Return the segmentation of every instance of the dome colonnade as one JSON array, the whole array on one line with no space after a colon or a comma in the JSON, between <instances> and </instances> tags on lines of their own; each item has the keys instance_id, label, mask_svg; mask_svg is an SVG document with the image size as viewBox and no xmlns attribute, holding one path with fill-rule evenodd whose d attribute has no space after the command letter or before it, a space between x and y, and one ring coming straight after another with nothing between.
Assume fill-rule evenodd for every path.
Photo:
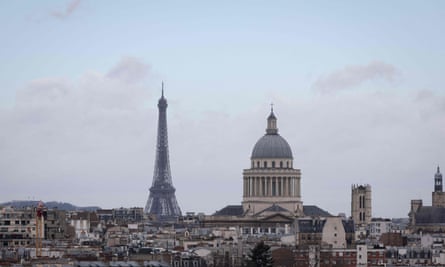
<instances>
[{"instance_id":1,"label":"dome colonnade","mask_svg":"<svg viewBox=\"0 0 445 267\"><path fill-rule=\"evenodd\" d=\"M266 134L258 140L253 149L251 157L251 168L243 170L243 209L246 214L254 215L276 204L293 215L298 215L302 213L301 190L300 186L301 170L293 168L293 158L291 148L285 139L278 134L277 119L272 110L267 120L267 125Z\"/></svg>"}]
</instances>

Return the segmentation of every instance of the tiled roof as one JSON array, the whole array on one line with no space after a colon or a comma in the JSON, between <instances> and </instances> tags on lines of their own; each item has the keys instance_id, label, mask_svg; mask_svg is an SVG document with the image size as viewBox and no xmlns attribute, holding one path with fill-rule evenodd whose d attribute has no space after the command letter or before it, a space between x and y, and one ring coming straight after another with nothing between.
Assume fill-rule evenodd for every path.
<instances>
[{"instance_id":1,"label":"tiled roof","mask_svg":"<svg viewBox=\"0 0 445 267\"><path fill-rule=\"evenodd\" d=\"M298 220L298 226L299 232L304 233L318 233L322 232L324 225L326 221L324 220L320 220L304 219L300 219L302 220Z\"/></svg>"},{"instance_id":2,"label":"tiled roof","mask_svg":"<svg viewBox=\"0 0 445 267\"><path fill-rule=\"evenodd\" d=\"M441 207L423 206L416 212L415 217L416 224L445 224L445 208Z\"/></svg>"},{"instance_id":3,"label":"tiled roof","mask_svg":"<svg viewBox=\"0 0 445 267\"><path fill-rule=\"evenodd\" d=\"M303 212L305 216L324 217L331 217L332 215L326 211L322 209L317 206L313 205L304 205L303 208Z\"/></svg>"},{"instance_id":4,"label":"tiled roof","mask_svg":"<svg viewBox=\"0 0 445 267\"><path fill-rule=\"evenodd\" d=\"M342 223L344 227L346 233L353 233L355 232L354 221L352 220L342 220Z\"/></svg>"},{"instance_id":5,"label":"tiled roof","mask_svg":"<svg viewBox=\"0 0 445 267\"><path fill-rule=\"evenodd\" d=\"M240 216L244 213L242 205L229 205L218 211L213 214L215 216Z\"/></svg>"}]
</instances>

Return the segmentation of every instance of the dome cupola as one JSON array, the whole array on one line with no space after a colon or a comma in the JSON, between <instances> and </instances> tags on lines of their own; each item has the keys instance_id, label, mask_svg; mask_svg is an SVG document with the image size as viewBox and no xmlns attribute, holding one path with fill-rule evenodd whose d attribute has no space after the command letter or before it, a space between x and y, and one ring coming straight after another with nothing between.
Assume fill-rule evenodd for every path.
<instances>
[{"instance_id":1,"label":"dome cupola","mask_svg":"<svg viewBox=\"0 0 445 267\"><path fill-rule=\"evenodd\" d=\"M277 119L273 111L273 108L271 108L271 112L267 119L267 123L266 134L258 140L254 147L252 152L251 159L271 159L275 158L284 159L293 159L291 148L285 139L278 134Z\"/></svg>"}]
</instances>

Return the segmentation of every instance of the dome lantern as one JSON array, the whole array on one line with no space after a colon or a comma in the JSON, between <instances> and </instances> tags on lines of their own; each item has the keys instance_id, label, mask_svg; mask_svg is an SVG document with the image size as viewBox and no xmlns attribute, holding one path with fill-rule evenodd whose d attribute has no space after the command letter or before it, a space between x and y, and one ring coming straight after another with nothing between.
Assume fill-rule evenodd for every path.
<instances>
[{"instance_id":1,"label":"dome lantern","mask_svg":"<svg viewBox=\"0 0 445 267\"><path fill-rule=\"evenodd\" d=\"M271 112L267 120L267 125L266 134L278 134L277 121L277 119L274 113L273 112L273 103L271 106Z\"/></svg>"}]
</instances>

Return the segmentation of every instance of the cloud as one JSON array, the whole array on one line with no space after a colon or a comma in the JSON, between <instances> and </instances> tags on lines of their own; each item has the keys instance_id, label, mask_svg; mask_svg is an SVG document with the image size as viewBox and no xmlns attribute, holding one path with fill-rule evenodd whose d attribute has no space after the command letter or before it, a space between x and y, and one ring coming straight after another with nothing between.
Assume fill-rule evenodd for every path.
<instances>
[{"instance_id":1,"label":"cloud","mask_svg":"<svg viewBox=\"0 0 445 267\"><path fill-rule=\"evenodd\" d=\"M389 82L392 82L398 73L397 69L392 65L379 61L375 61L365 65L355 65L347 66L341 70L335 71L325 77L321 77L313 84L312 88L323 93L335 92L359 86L363 83L374 80L381 80Z\"/></svg>"},{"instance_id":2,"label":"cloud","mask_svg":"<svg viewBox=\"0 0 445 267\"><path fill-rule=\"evenodd\" d=\"M72 15L78 8L80 4L81 0L74 0L70 1L64 10L59 10L51 12L51 16L60 19L65 19Z\"/></svg>"},{"instance_id":3,"label":"cloud","mask_svg":"<svg viewBox=\"0 0 445 267\"><path fill-rule=\"evenodd\" d=\"M242 102L243 108L237 111L233 103L233 91L212 98L203 90L191 90L184 99L178 100L181 88L166 91L168 103L168 127L171 169L177 197L182 210L210 213L229 204L240 204L242 199L242 171L250 166L250 154L255 143L265 132L270 99L274 100L280 134L290 143L294 157L294 166L302 170L302 199L305 205L317 205L334 214L341 212L350 213L350 188L351 184L370 183L373 191L373 216L407 216L410 200L416 198L430 199L436 164L444 165L445 145L443 138L445 131L445 98L442 92L395 91L378 93L362 90L352 94L340 94L335 97L302 96L278 90L272 92L258 91L257 95L265 95L264 103ZM152 179L156 146L158 85L153 91L148 85L153 81L153 74L141 60L124 58L105 73L87 73L75 80L50 77L32 81L18 93L16 106L10 109L0 109L0 175L3 189L0 202L15 199L26 199L29 195L37 199L67 201L79 205L98 205L104 208L140 206L145 205ZM227 103L211 107L190 102L192 96L204 102ZM391 190L402 187L396 198Z\"/></svg>"},{"instance_id":4,"label":"cloud","mask_svg":"<svg viewBox=\"0 0 445 267\"><path fill-rule=\"evenodd\" d=\"M151 170L146 162L152 162L153 152L152 142L156 141L155 132L151 131L156 120L155 108L145 108L145 102L152 100L149 82L136 84L122 82L121 78L134 71L134 66L139 64L118 64L109 71L118 70L116 76L99 73L86 73L76 80L63 79L56 77L48 77L31 81L17 93L16 104L12 109L0 109L0 124L4 130L0 131L0 175L2 179L3 189L11 193L2 195L0 202L7 199L25 199L29 197L46 200L53 199L65 199L74 203L98 203L99 198L106 199L108 194L121 195L120 203L107 200L108 204L101 205L115 207L133 205L139 205L145 201ZM137 189L141 191L133 195L137 190L123 181L130 179L137 184L147 185ZM108 188L109 192L99 197L99 188ZM93 194L84 194L86 189Z\"/></svg>"},{"instance_id":5,"label":"cloud","mask_svg":"<svg viewBox=\"0 0 445 267\"><path fill-rule=\"evenodd\" d=\"M146 78L149 72L150 68L149 66L136 58L128 57L122 59L118 64L118 65L113 68L108 72L107 77L113 79L117 79L129 83L136 83L141 81Z\"/></svg>"}]
</instances>

